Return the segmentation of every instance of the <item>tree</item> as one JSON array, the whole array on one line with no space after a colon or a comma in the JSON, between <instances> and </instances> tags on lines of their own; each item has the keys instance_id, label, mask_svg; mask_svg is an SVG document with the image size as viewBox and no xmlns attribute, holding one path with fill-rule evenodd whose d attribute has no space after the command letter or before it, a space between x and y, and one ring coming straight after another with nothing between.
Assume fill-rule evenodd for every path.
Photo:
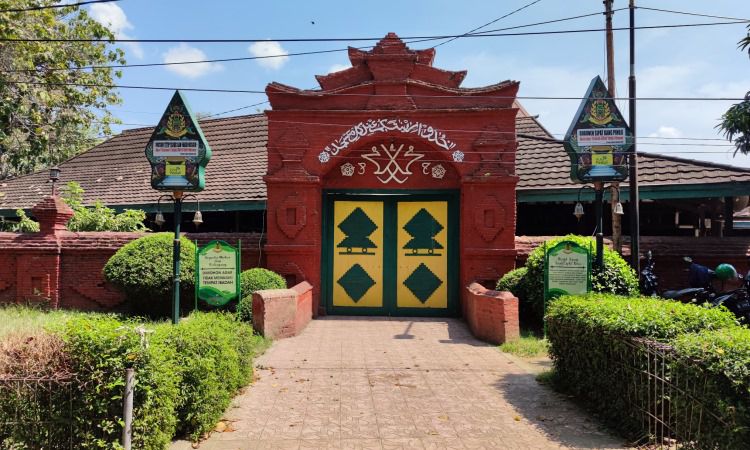
<instances>
[{"instance_id":1,"label":"tree","mask_svg":"<svg viewBox=\"0 0 750 450\"><path fill-rule=\"evenodd\" d=\"M722 117L720 122L717 127L721 129L728 140L733 141L735 148L735 155L739 152L745 155L750 154L750 91L748 91L743 101L730 107ZM747 49L750 57L750 30L748 36L739 41L738 46L741 50Z\"/></svg>"},{"instance_id":2,"label":"tree","mask_svg":"<svg viewBox=\"0 0 750 450\"><path fill-rule=\"evenodd\" d=\"M109 134L114 118L106 107L120 102L120 98L111 86L120 73L110 68L75 69L94 65L125 64L123 50L110 46L115 34L90 17L85 10L77 6L67 7L15 12L0 12L0 39L73 39L77 38L102 39L107 42L56 42L0 41L0 178L24 174L58 163L95 144L101 134ZM0 0L0 11L59 4L59 0ZM69 84L91 85L83 87Z\"/></svg>"}]
</instances>

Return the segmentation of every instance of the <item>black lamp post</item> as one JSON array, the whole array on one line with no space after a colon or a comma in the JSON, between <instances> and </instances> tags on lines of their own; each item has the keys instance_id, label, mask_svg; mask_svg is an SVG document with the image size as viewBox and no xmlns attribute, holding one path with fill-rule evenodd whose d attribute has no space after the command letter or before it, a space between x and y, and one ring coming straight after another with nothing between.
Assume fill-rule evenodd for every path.
<instances>
[{"instance_id":1,"label":"black lamp post","mask_svg":"<svg viewBox=\"0 0 750 450\"><path fill-rule=\"evenodd\" d=\"M603 269L603 202L604 204L603 194L605 188L603 182L594 182L595 198L596 226L595 232L596 240L596 246L595 265L599 270ZM574 214L579 221L584 214L583 206L580 201L581 191L589 186L583 185L578 191L578 200L574 209ZM615 214L620 215L624 214L622 205L619 201L612 206ZM608 187L620 190L614 184Z\"/></svg>"},{"instance_id":2,"label":"black lamp post","mask_svg":"<svg viewBox=\"0 0 750 450\"><path fill-rule=\"evenodd\" d=\"M53 166L49 171L49 178L52 184L52 196L56 196L56 182L59 181L61 171L58 166Z\"/></svg>"},{"instance_id":3,"label":"black lamp post","mask_svg":"<svg viewBox=\"0 0 750 450\"><path fill-rule=\"evenodd\" d=\"M173 289L172 320L173 324L178 324L180 316L179 312L180 308L180 229L182 218L182 204L185 199L192 197L197 201L197 197L193 194L189 194L185 195L181 192L177 191L171 195L161 195L157 201L157 212L154 221L160 227L166 222L160 208L160 201L164 198L172 200L174 204L174 229L173 252ZM194 215L193 222L196 227L203 223L202 216L198 202L198 207Z\"/></svg>"}]
</instances>

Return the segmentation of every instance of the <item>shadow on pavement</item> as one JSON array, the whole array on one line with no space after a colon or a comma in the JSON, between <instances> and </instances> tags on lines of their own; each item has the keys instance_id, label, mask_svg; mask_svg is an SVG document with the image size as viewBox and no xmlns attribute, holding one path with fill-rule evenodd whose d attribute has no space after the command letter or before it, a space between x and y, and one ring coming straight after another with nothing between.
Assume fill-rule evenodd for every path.
<instances>
[{"instance_id":1,"label":"shadow on pavement","mask_svg":"<svg viewBox=\"0 0 750 450\"><path fill-rule=\"evenodd\" d=\"M585 449L619 449L626 448L625 440L615 436L596 420L570 401L566 396L538 383L533 374L524 374L510 373L505 374L494 383L494 387L500 392L504 399L518 411L521 418L534 426L548 437L564 446Z\"/></svg>"}]
</instances>

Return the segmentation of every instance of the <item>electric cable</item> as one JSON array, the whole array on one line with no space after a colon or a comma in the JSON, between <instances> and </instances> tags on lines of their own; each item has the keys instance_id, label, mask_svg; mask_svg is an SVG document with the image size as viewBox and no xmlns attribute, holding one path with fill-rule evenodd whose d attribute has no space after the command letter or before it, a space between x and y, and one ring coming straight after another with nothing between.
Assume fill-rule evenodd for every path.
<instances>
[{"instance_id":1,"label":"electric cable","mask_svg":"<svg viewBox=\"0 0 750 450\"><path fill-rule=\"evenodd\" d=\"M386 94L380 95L364 93L332 93L310 90L308 91L300 91L294 94L336 97L398 97L421 98L442 98L455 99L459 98L463 100L474 99L478 100L490 99L547 100L581 100L585 97L561 96L506 96L484 95L469 96L402 94ZM257 90L208 88L181 88L158 86L101 84L66 82L49 83L32 81L6 81L5 84L25 84L45 86L68 86L122 89L159 90L194 92L223 93L265 94L265 91ZM637 101L744 101L745 97L637 97ZM611 97L612 100L626 100L630 97Z\"/></svg>"},{"instance_id":2,"label":"electric cable","mask_svg":"<svg viewBox=\"0 0 750 450\"><path fill-rule=\"evenodd\" d=\"M118 2L121 0L90 0L74 3L64 3L55 5L37 6L22 8L16 8L12 9L0 10L0 13L22 12L44 10L49 9L53 9L82 6L91 4L102 3L109 3Z\"/></svg>"},{"instance_id":3,"label":"electric cable","mask_svg":"<svg viewBox=\"0 0 750 450\"><path fill-rule=\"evenodd\" d=\"M300 38L262 39L220 39L216 38L196 39L129 39L119 38L111 39L77 38L0 38L0 42L16 43L21 42L90 42L113 43L234 43L281 42L285 43L296 42L336 42L359 41L380 41L384 37L357 37L353 38ZM598 32L607 31L603 28L582 29L535 31L515 33L485 33L458 35L408 36L399 38L403 40L426 39L447 39L455 37L470 38L495 37L503 37L570 34ZM634 27L635 30L650 29L692 28L696 27L747 24L749 20L735 20L731 21L678 24L648 25ZM613 27L612 31L629 31L631 27Z\"/></svg>"},{"instance_id":4,"label":"electric cable","mask_svg":"<svg viewBox=\"0 0 750 450\"><path fill-rule=\"evenodd\" d=\"M465 33L461 36L451 38L443 42L437 44L432 47L433 49L443 45L449 43L466 35L477 31L499 21L515 14L535 4L540 2L542 0L535 0L502 16L473 29Z\"/></svg>"}]
</instances>

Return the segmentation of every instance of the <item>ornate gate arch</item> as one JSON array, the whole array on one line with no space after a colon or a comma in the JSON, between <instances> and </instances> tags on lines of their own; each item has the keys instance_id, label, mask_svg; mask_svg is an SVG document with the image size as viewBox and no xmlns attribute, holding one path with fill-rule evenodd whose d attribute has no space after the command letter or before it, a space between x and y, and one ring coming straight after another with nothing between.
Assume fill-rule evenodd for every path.
<instances>
[{"instance_id":1,"label":"ornate gate arch","mask_svg":"<svg viewBox=\"0 0 750 450\"><path fill-rule=\"evenodd\" d=\"M320 301L336 280L322 278L326 255L321 252L330 244L332 228L323 226L330 212L325 203L328 195L358 192L357 201L368 201L363 195L422 195L435 201L454 197L455 258L457 262L450 275L455 277L453 292L473 281L495 278L513 267L515 256L515 116L517 111L513 103L518 87L518 82L507 81L483 88L459 88L466 72L445 71L432 67L435 49L411 50L392 32L378 43L372 51L348 50L352 68L318 77L321 90L301 90L276 83L269 84L266 90L273 109L268 111L268 173L265 179L268 192L268 237L266 248L269 267L293 278L303 273L316 289L314 293L315 313L325 313L325 302ZM293 265L295 273L284 273ZM419 212L403 206L402 211ZM423 280L430 279L422 269ZM430 215L441 215L436 209Z\"/></svg>"}]
</instances>

